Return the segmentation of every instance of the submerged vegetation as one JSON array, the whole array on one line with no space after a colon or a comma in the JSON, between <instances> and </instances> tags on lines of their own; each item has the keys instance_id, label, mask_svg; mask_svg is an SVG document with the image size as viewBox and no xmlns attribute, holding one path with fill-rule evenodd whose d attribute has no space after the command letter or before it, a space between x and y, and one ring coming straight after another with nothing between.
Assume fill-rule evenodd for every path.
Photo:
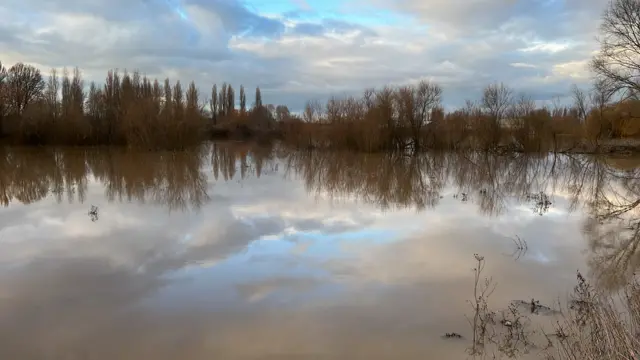
<instances>
[{"instance_id":1,"label":"submerged vegetation","mask_svg":"<svg viewBox=\"0 0 640 360\"><path fill-rule=\"evenodd\" d=\"M603 360L607 359L634 360L640 358L640 340L638 332L640 328L640 284L636 278L631 279L617 294L612 294L591 284L579 271L577 275L577 283L568 299L559 302L558 307L562 310L553 310L532 299L530 304L532 308L538 307L550 310L545 312L528 311L529 303L516 300L511 302L507 309L499 311L493 308L489 299L498 286L491 277L483 278L485 258L475 253L476 266L473 270L474 274L473 300L469 301L472 307L472 315L467 317L473 334L467 351L475 358L518 358L525 354L534 353L547 360ZM546 324L534 325L534 319L536 315L552 316L551 321ZM525 306L518 306L522 302Z\"/></svg>"},{"instance_id":2,"label":"submerged vegetation","mask_svg":"<svg viewBox=\"0 0 640 360\"><path fill-rule=\"evenodd\" d=\"M0 135L16 143L81 145L114 144L151 149L177 149L196 144L208 137L228 138L233 137L280 138L290 145L302 148L322 148L345 149L369 152L390 151L417 151L426 149L537 152L583 152L637 150L640 137L640 84L636 81L640 64L635 60L640 47L636 40L640 34L640 0L616 0L611 2L603 16L601 50L591 63L596 79L592 90L587 92L576 87L571 92L573 105L561 105L559 99L551 106L540 106L536 99L517 93L502 83L490 84L483 90L479 101L468 101L461 109L445 112L442 106L443 89L439 84L424 80L412 85L365 90L362 96L333 97L324 104L311 100L300 114L292 113L287 106L264 105L260 89L256 89L252 107L248 107L245 89L240 85L238 99L232 84L213 85L209 99L204 99L193 81L184 89L180 82L161 81L150 79L138 73L110 71L102 85L94 83L86 86L78 69L60 74L53 70L47 80L34 66L18 63L8 68L0 65Z\"/></svg>"}]
</instances>

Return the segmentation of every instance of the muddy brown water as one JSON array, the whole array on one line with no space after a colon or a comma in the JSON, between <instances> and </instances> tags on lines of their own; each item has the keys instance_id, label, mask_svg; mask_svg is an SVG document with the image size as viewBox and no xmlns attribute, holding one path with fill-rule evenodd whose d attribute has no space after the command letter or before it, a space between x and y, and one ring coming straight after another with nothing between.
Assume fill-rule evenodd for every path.
<instances>
[{"instance_id":1,"label":"muddy brown water","mask_svg":"<svg viewBox=\"0 0 640 360\"><path fill-rule=\"evenodd\" d=\"M640 169L608 159L584 156L501 156L449 153L406 156L295 152L240 143L214 143L183 152L148 153L120 149L8 148L0 149L0 317L0 359L466 359L472 333L467 318L472 316L474 254L481 254L486 260L485 276L491 276L497 286L489 301L494 309L505 309L513 299L535 299L550 307L567 296L576 282L576 269L611 291L618 289L638 265L635 234L640 184ZM537 316L535 323L546 331L554 316ZM538 357L539 347L527 356ZM442 336L454 332L463 338Z\"/></svg>"}]
</instances>

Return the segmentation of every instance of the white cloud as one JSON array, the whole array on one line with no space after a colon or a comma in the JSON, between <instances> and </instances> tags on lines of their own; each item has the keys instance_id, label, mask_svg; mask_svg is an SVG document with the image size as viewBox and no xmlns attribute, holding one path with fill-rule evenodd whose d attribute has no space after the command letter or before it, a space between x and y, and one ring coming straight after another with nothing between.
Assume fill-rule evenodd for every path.
<instances>
[{"instance_id":1,"label":"white cloud","mask_svg":"<svg viewBox=\"0 0 640 360\"><path fill-rule=\"evenodd\" d=\"M586 62L597 47L593 39L603 5L598 1L590 0L577 8L559 1L538 1L488 0L443 2L434 0L378 0L361 4L354 0L343 6L340 20L325 18L309 3L305 11L320 20L304 20L282 13L259 14L239 2L191 0L184 2L185 20L163 2L144 1L140 3L68 0L51 3L41 0L27 0L20 2L14 1L0 13L0 60L7 64L23 61L44 69L80 66L88 80L102 81L108 68L138 69L150 76L163 78L169 75L184 82L195 80L205 97L214 82L225 82L250 88L260 85L268 103L284 103L298 111L309 97L323 99L334 93L358 93L366 87L410 82L420 78L431 78L443 84L446 104L461 104L464 98L478 97L480 88L488 82L500 81L530 92L542 100L560 92L567 92L572 82L586 83L588 79L580 73L566 70L566 64ZM373 9L380 15L360 24L357 16ZM115 10L124 5L128 11Z\"/></svg>"},{"instance_id":2,"label":"white cloud","mask_svg":"<svg viewBox=\"0 0 640 360\"><path fill-rule=\"evenodd\" d=\"M573 78L577 80L585 80L589 79L592 75L589 70L589 61L585 60L580 61L572 61L570 62L557 64L553 66L553 73L560 76Z\"/></svg>"},{"instance_id":3,"label":"white cloud","mask_svg":"<svg viewBox=\"0 0 640 360\"><path fill-rule=\"evenodd\" d=\"M569 49L570 45L565 43L547 42L535 42L528 46L519 50L526 53L530 52L557 53Z\"/></svg>"},{"instance_id":4,"label":"white cloud","mask_svg":"<svg viewBox=\"0 0 640 360\"><path fill-rule=\"evenodd\" d=\"M510 66L518 68L537 68L537 66L533 64L531 64L518 62L516 63L511 63Z\"/></svg>"}]
</instances>

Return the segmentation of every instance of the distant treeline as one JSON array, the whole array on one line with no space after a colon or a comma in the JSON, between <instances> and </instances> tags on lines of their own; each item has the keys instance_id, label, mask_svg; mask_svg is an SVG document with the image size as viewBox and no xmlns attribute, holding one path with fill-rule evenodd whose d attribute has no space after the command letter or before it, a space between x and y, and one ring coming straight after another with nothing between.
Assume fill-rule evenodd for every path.
<instances>
[{"instance_id":1,"label":"distant treeline","mask_svg":"<svg viewBox=\"0 0 640 360\"><path fill-rule=\"evenodd\" d=\"M361 97L332 98L325 104L310 100L301 115L292 114L286 106L263 105L260 89L256 88L253 106L248 107L244 86L240 87L237 103L234 89L230 84L214 85L209 99L203 101L193 81L184 90L180 82L152 80L138 73L110 71L102 87L91 82L87 93L79 69L59 75L54 70L46 80L36 67L19 63L7 69L0 64L0 135L16 143L43 145L47 144L80 145L113 144L153 149L177 149L196 144L209 137L279 137L289 144L301 148L334 148L369 152L390 151L415 151L427 149L458 150L462 149L536 152L557 151L588 151L596 149L605 140L640 136L640 100L632 98L619 102L611 102L612 97L603 86L597 86L588 94L574 87L572 106L537 107L532 99L524 95L515 96L512 90L503 84L491 84L484 89L481 100L477 102L468 101L463 108L447 113L441 107L442 87L426 80L411 86L365 90Z\"/></svg>"},{"instance_id":2,"label":"distant treeline","mask_svg":"<svg viewBox=\"0 0 640 360\"><path fill-rule=\"evenodd\" d=\"M185 90L179 81L172 83L167 79L162 82L150 79L137 72L127 73L109 72L103 85L99 86L92 82L86 91L80 71L76 68L71 74L66 70L60 75L53 69L47 80L36 67L19 63L7 69L0 62L0 135L20 144L95 145L99 144L120 145L154 149L177 149L196 144L211 135L224 136L262 134L274 131L275 114L289 113L284 107L263 106L259 87L255 91L255 100L252 108L247 109L245 89L240 86L239 95L240 108L236 108L235 89L224 82L218 92L217 85L213 86L211 98L203 101L195 85L192 81Z\"/></svg>"},{"instance_id":3,"label":"distant treeline","mask_svg":"<svg viewBox=\"0 0 640 360\"><path fill-rule=\"evenodd\" d=\"M640 137L640 99L628 98L623 101L613 101L613 94L600 82L588 93L574 86L572 90L573 106L561 106L559 101L553 101L552 106L537 106L535 101L523 94L515 96L513 90L502 84L492 84L484 88L480 102L467 101L464 107L445 114L441 104L442 87L424 80L416 85L395 88L367 89L361 97L331 98L325 106L315 102L308 103L303 114L303 121L295 122L284 132L288 141L302 147L332 147L373 152L385 150L414 150L433 149L452 150L469 149L489 151L497 149L528 152L569 151L587 152L596 151L604 144L610 151L613 144L621 144L611 139L634 138Z\"/></svg>"}]
</instances>

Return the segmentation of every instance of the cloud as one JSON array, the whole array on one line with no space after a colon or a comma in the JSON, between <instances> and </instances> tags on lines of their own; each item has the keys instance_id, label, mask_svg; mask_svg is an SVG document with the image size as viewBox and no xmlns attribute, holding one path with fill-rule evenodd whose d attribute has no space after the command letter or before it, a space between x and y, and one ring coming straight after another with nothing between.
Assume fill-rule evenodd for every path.
<instances>
[{"instance_id":1,"label":"cloud","mask_svg":"<svg viewBox=\"0 0 640 360\"><path fill-rule=\"evenodd\" d=\"M520 68L533 68L533 69L537 68L537 66L533 64L523 63L511 63L510 66Z\"/></svg>"},{"instance_id":2,"label":"cloud","mask_svg":"<svg viewBox=\"0 0 640 360\"><path fill-rule=\"evenodd\" d=\"M97 0L84 1L74 0L11 0L0 8L0 59L6 64L23 61L44 69L80 66L87 80L103 81L108 68L137 69L152 77L168 77L185 82L195 80L205 97L213 83L225 82L250 88L261 86L266 103L286 103L292 110L300 110L308 99L324 100L333 94L356 94L366 87L407 83L424 78L440 82L445 89L445 105L459 105L467 98L477 98L483 85L498 80L541 97L567 92L572 83L587 85L590 79L583 70L561 69L567 64L583 64L597 48L594 38L597 33L599 17L604 5L598 0L537 0L533 1L497 0L452 1L420 0L351 0L331 10L330 5L314 1L292 2L289 7L232 0L142 0L134 2Z\"/></svg>"},{"instance_id":3,"label":"cloud","mask_svg":"<svg viewBox=\"0 0 640 360\"><path fill-rule=\"evenodd\" d=\"M226 0L186 0L187 6L195 6L194 11L205 11L220 21L226 31L234 35L240 35L244 37L256 37L277 38L284 32L285 28L284 24L280 21L276 19L272 19L252 12L239 2Z\"/></svg>"}]
</instances>

